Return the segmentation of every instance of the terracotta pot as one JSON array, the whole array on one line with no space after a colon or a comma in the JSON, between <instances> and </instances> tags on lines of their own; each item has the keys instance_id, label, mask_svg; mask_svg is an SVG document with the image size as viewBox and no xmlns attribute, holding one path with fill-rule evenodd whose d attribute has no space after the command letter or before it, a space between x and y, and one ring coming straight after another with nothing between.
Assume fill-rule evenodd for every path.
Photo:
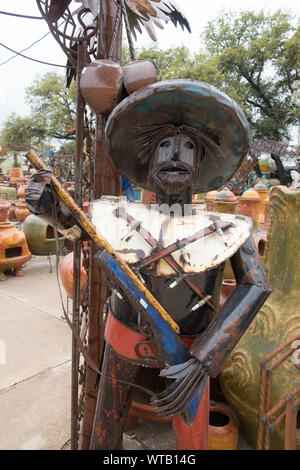
<instances>
[{"instance_id":1,"label":"terracotta pot","mask_svg":"<svg viewBox=\"0 0 300 470\"><path fill-rule=\"evenodd\" d=\"M29 249L33 255L46 256L52 253L56 253L56 242L54 232L52 227L39 217L32 214L30 214L24 222L23 230L26 237ZM58 231L58 243L60 249L64 245L65 239Z\"/></svg>"},{"instance_id":2,"label":"terracotta pot","mask_svg":"<svg viewBox=\"0 0 300 470\"><path fill-rule=\"evenodd\" d=\"M73 251L63 258L60 264L60 274L63 286L67 293L70 298L74 297L73 296L73 266L74 258ZM81 293L80 297L81 299L83 295L83 291L86 281L87 277L86 272L82 264L83 256L81 256L80 282L80 289Z\"/></svg>"},{"instance_id":3,"label":"terracotta pot","mask_svg":"<svg viewBox=\"0 0 300 470\"><path fill-rule=\"evenodd\" d=\"M231 412L227 409L222 407L210 405L209 424L209 429L208 450L236 450L238 445L238 425L236 420Z\"/></svg>"},{"instance_id":4,"label":"terracotta pot","mask_svg":"<svg viewBox=\"0 0 300 470\"><path fill-rule=\"evenodd\" d=\"M10 203L8 202L0 201L0 222L4 222L8 221L9 215Z\"/></svg>"},{"instance_id":5,"label":"terracotta pot","mask_svg":"<svg viewBox=\"0 0 300 470\"><path fill-rule=\"evenodd\" d=\"M22 176L22 172L21 168L10 168L7 172L7 174L11 182L15 182L17 178L21 178Z\"/></svg>"},{"instance_id":6,"label":"terracotta pot","mask_svg":"<svg viewBox=\"0 0 300 470\"><path fill-rule=\"evenodd\" d=\"M11 222L0 222L0 280L5 280L6 278L4 271L9 269L13 270L15 276L23 276L22 266L31 258L31 254L28 249L25 234L19 230Z\"/></svg>"},{"instance_id":7,"label":"terracotta pot","mask_svg":"<svg viewBox=\"0 0 300 470\"><path fill-rule=\"evenodd\" d=\"M18 197L18 201L16 203L15 214L16 218L22 222L31 214L27 206L27 204L25 200L25 188L27 188L23 185L21 185L18 190L17 193Z\"/></svg>"}]
</instances>

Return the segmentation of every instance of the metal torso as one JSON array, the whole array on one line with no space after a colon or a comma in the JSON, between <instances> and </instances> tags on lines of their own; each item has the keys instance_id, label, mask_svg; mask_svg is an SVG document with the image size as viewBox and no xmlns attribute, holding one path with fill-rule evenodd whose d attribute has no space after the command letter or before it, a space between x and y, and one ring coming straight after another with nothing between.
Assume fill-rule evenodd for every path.
<instances>
[{"instance_id":1,"label":"metal torso","mask_svg":"<svg viewBox=\"0 0 300 470\"><path fill-rule=\"evenodd\" d=\"M179 247L169 255L175 263L175 268L167 262L168 258L162 258L139 269L139 273L152 293L180 327L180 333L184 335L195 335L205 329L217 310L206 303L196 308L199 298L186 282L192 282L206 296L210 296L211 304L218 306L225 261L235 253L249 236L251 225L249 220L227 214L210 213L195 208L190 215L180 215L180 207L172 206L177 216L170 218L170 214L161 212L162 206L147 205L103 198L93 203L91 209L92 220L101 234L107 238L116 250L131 266L136 268L158 250L190 237L213 225L214 222L232 224L221 233L213 232L199 238L183 247ZM119 320L130 328L138 332L138 315L119 293L113 292L111 299L111 311ZM186 283L179 279L183 273Z\"/></svg>"}]
</instances>

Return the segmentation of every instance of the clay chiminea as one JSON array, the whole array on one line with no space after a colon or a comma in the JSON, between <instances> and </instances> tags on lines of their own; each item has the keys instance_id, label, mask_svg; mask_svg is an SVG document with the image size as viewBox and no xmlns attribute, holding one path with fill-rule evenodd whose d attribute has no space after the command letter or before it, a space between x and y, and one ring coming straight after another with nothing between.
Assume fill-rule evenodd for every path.
<instances>
[{"instance_id":1,"label":"clay chiminea","mask_svg":"<svg viewBox=\"0 0 300 470\"><path fill-rule=\"evenodd\" d=\"M237 198L232 191L231 191L226 187L224 188L218 192L214 200L214 209L216 212L225 213L229 213L234 214L236 211L238 204L238 200Z\"/></svg>"},{"instance_id":2,"label":"clay chiminea","mask_svg":"<svg viewBox=\"0 0 300 470\"><path fill-rule=\"evenodd\" d=\"M16 228L11 222L0 222L0 281L5 280L6 277L4 272L9 269L13 270L15 276L24 276L24 272L22 271L22 267L31 257L31 253L29 252L24 233Z\"/></svg>"},{"instance_id":3,"label":"clay chiminea","mask_svg":"<svg viewBox=\"0 0 300 470\"><path fill-rule=\"evenodd\" d=\"M56 241L54 231L52 226L39 217L33 214L28 215L24 222L23 229L27 242L30 251L33 255L42 256L47 256L50 254L56 253ZM64 237L58 232L58 248L61 249L65 242L66 238Z\"/></svg>"},{"instance_id":4,"label":"clay chiminea","mask_svg":"<svg viewBox=\"0 0 300 470\"><path fill-rule=\"evenodd\" d=\"M225 361L219 376L224 396L237 415L246 437L250 444L256 449L260 409L260 364L268 355L281 345L300 333L300 245L299 241L300 233L300 190L295 190L282 186L272 187L270 194L270 220L264 262L266 272L272 292L235 348ZM271 368L278 361L277 367L272 371L271 386L267 392L270 399L270 409L286 397L291 396L293 390L299 387L299 370L288 355L282 363L278 359L288 352L288 347L266 365ZM276 450L283 449L285 444L285 419L270 432L270 448ZM300 451L299 418L299 404L297 421L297 409L294 423L296 435L296 448ZM275 420L285 410L281 407L274 416Z\"/></svg>"},{"instance_id":5,"label":"clay chiminea","mask_svg":"<svg viewBox=\"0 0 300 470\"><path fill-rule=\"evenodd\" d=\"M243 216L251 217L253 221L253 230L257 230L260 217L260 209L261 199L257 191L252 188L250 188L244 192L239 201L239 210L240 214L245 215Z\"/></svg>"},{"instance_id":6,"label":"clay chiminea","mask_svg":"<svg viewBox=\"0 0 300 470\"><path fill-rule=\"evenodd\" d=\"M206 195L204 199L205 204L206 206L206 210L209 211L214 211L214 200L218 193L218 191L216 190L212 191L209 191Z\"/></svg>"},{"instance_id":7,"label":"clay chiminea","mask_svg":"<svg viewBox=\"0 0 300 470\"><path fill-rule=\"evenodd\" d=\"M21 185L18 190L17 192L18 200L16 203L15 214L16 218L22 222L26 219L27 216L31 214L27 206L27 204L25 200L25 191L26 187L22 185Z\"/></svg>"}]
</instances>

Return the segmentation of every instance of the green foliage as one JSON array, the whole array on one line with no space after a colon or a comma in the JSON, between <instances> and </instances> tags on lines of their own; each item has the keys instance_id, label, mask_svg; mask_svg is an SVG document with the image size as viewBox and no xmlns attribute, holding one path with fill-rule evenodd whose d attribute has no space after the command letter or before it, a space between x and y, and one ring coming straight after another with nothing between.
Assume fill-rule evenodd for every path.
<instances>
[{"instance_id":1,"label":"green foliage","mask_svg":"<svg viewBox=\"0 0 300 470\"><path fill-rule=\"evenodd\" d=\"M299 123L300 114L299 107L295 103L295 95L294 82L300 79L300 33L299 26L294 25L295 21L289 14L279 11L271 15L262 11L258 13L248 11L238 14L228 11L224 11L208 23L201 38L201 46L198 53L192 54L184 47L171 48L166 50L161 50L157 47L138 50L138 58L151 60L157 68L159 81L175 78L188 78L207 82L221 89L236 101L244 110L250 123L252 132L254 138L266 137L277 140L288 140L290 127ZM124 49L124 62L130 62L128 50Z\"/></svg>"},{"instance_id":2,"label":"green foliage","mask_svg":"<svg viewBox=\"0 0 300 470\"><path fill-rule=\"evenodd\" d=\"M36 147L49 148L49 142L53 139L65 141L75 141L75 135L74 127L76 120L76 86L74 81L68 90L65 85L65 77L53 72L49 72L42 76L37 78L26 90L26 100L30 107L31 112L29 116L25 117L18 116L14 113L10 115L4 123L0 133L0 141L3 146L29 144Z\"/></svg>"},{"instance_id":3,"label":"green foliage","mask_svg":"<svg viewBox=\"0 0 300 470\"><path fill-rule=\"evenodd\" d=\"M74 80L69 88L66 88L65 81L65 77L53 72L50 72L35 80L31 86L26 89L26 100L30 106L32 114L32 118L39 120L43 123L47 136L57 139L74 140L74 131L70 133L66 131L75 126L76 118L76 86Z\"/></svg>"}]
</instances>

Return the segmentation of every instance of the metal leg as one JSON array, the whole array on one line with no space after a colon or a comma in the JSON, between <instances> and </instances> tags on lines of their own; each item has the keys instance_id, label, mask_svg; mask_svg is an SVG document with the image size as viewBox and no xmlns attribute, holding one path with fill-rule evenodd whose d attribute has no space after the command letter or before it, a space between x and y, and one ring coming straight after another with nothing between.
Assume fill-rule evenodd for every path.
<instances>
[{"instance_id":1,"label":"metal leg","mask_svg":"<svg viewBox=\"0 0 300 470\"><path fill-rule=\"evenodd\" d=\"M90 450L115 450L121 448L122 436L128 412L131 404L133 388L131 384L135 383L140 366L129 361L116 354L110 345L106 343L102 369L102 374L99 387L94 424L90 446ZM117 380L128 382L127 383L119 382Z\"/></svg>"}]
</instances>

